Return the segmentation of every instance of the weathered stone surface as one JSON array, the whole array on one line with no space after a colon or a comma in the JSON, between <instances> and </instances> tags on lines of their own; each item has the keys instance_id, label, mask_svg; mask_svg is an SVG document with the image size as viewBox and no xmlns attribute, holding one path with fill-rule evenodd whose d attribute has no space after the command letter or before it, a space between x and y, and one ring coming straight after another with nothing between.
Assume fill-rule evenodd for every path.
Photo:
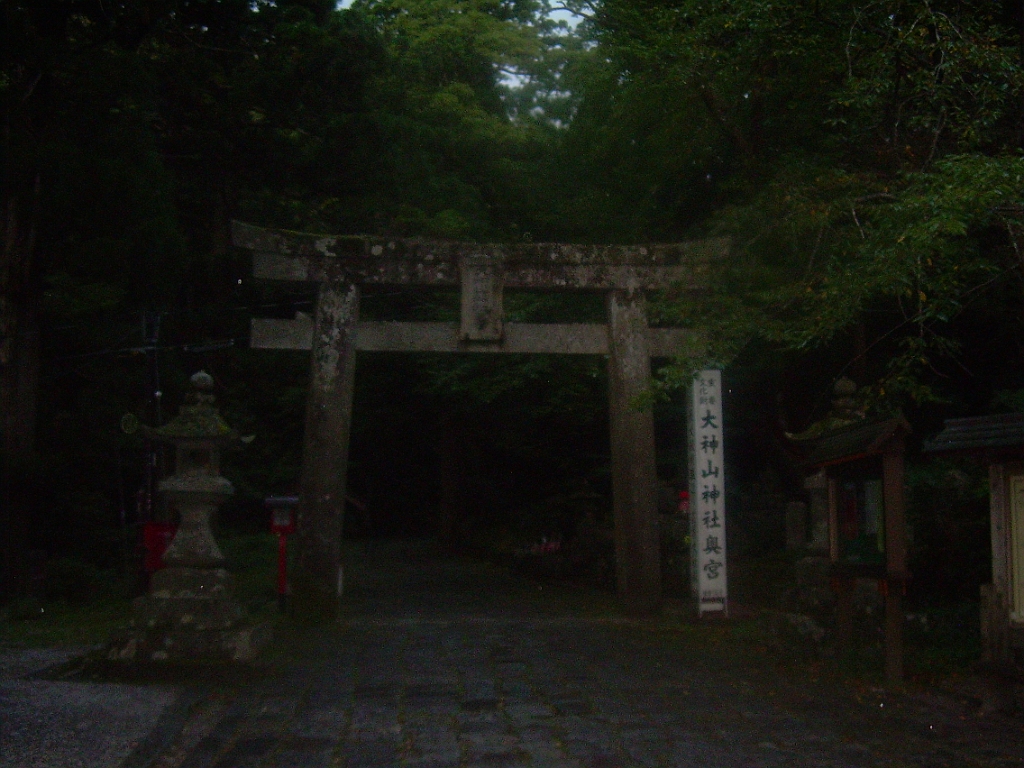
<instances>
[{"instance_id":1,"label":"weathered stone surface","mask_svg":"<svg viewBox=\"0 0 1024 768\"><path fill-rule=\"evenodd\" d=\"M108 647L106 655L109 661L140 663L153 662L183 663L242 662L253 660L271 637L269 624L247 624L225 629L211 629L198 631L192 628L170 629L159 627L141 630L131 630Z\"/></svg>"},{"instance_id":2,"label":"weathered stone surface","mask_svg":"<svg viewBox=\"0 0 1024 768\"><path fill-rule=\"evenodd\" d=\"M614 523L617 590L628 610L635 613L645 613L657 610L661 602L660 547L658 527L656 491L657 476L654 452L653 414L650 408L641 409L637 402L649 385L651 373L643 295L616 291L609 294L609 383Z\"/></svg>"},{"instance_id":3,"label":"weathered stone surface","mask_svg":"<svg viewBox=\"0 0 1024 768\"><path fill-rule=\"evenodd\" d=\"M808 527L808 512L807 505L800 501L787 503L785 520L786 532L786 550L791 551L801 550L806 546Z\"/></svg>"},{"instance_id":4,"label":"weathered stone surface","mask_svg":"<svg viewBox=\"0 0 1024 768\"><path fill-rule=\"evenodd\" d=\"M156 597L190 598L199 597L208 598L230 595L234 588L234 577L223 568L165 568L153 574L150 584L150 595Z\"/></svg>"},{"instance_id":5,"label":"weathered stone surface","mask_svg":"<svg viewBox=\"0 0 1024 768\"><path fill-rule=\"evenodd\" d=\"M218 448L236 437L213 407L212 379L202 371L191 378L194 389L189 404L162 431L152 430L154 436L176 447L176 474L158 484L169 505L179 513L180 526L163 559L167 567L153 575L149 594L136 600L130 629L107 646L108 659L129 662L166 662L242 661L252 658L269 635L266 626L253 626L233 594L233 579L220 565L225 561L210 528L210 517L220 503L234 492L230 482L219 475ZM194 419L196 408L205 409L202 418Z\"/></svg>"},{"instance_id":6,"label":"weathered stone surface","mask_svg":"<svg viewBox=\"0 0 1024 768\"><path fill-rule=\"evenodd\" d=\"M224 557L218 546L210 528L210 519L222 499L226 497L227 493L217 494L204 490L190 492L180 478L160 483L159 487L167 496L172 507L178 509L180 525L163 558L164 563L170 567L195 568L215 568L224 563Z\"/></svg>"},{"instance_id":7,"label":"weathered stone surface","mask_svg":"<svg viewBox=\"0 0 1024 768\"><path fill-rule=\"evenodd\" d=\"M460 268L462 283L460 340L472 342L499 342L503 334L503 293L502 266L500 262L486 257L464 256L460 262Z\"/></svg>"},{"instance_id":8,"label":"weathered stone surface","mask_svg":"<svg viewBox=\"0 0 1024 768\"><path fill-rule=\"evenodd\" d=\"M460 325L456 323L432 322L359 321L356 328L355 344L357 351L378 352L449 352L571 354L608 354L608 328L601 324L543 324L509 323L503 325L503 336L498 342L466 344L460 340ZM312 345L313 323L310 317L304 315L293 320L254 318L251 325L250 344L253 349L281 349L310 350ZM697 352L704 345L703 335L693 330L678 328L647 328L648 347L651 357L666 357Z\"/></svg>"},{"instance_id":9,"label":"weathered stone surface","mask_svg":"<svg viewBox=\"0 0 1024 768\"><path fill-rule=\"evenodd\" d=\"M110 660L136 662L164 661L175 662L244 661L252 659L269 637L269 626L253 625L242 607L233 597L233 577L222 569L209 569L169 567L154 574L150 593L135 600L132 620L128 630L108 647L107 656Z\"/></svg>"},{"instance_id":10,"label":"weathered stone surface","mask_svg":"<svg viewBox=\"0 0 1024 768\"><path fill-rule=\"evenodd\" d=\"M222 569L203 569L180 567L168 567L154 574L150 593L135 600L131 624L123 634L114 638L107 648L107 658L114 661L135 662L201 662L246 661L254 658L269 638L269 625L252 625L245 611L232 594L233 578Z\"/></svg>"},{"instance_id":11,"label":"weathered stone surface","mask_svg":"<svg viewBox=\"0 0 1024 768\"><path fill-rule=\"evenodd\" d=\"M689 290L706 287L708 280L708 266L700 264L689 266L636 266L613 264L568 265L564 264L526 264L506 263L503 274L505 287L528 289L598 290L639 288L646 290L656 290L669 285L681 285ZM372 266L353 260L343 265L346 276L359 284L455 286L459 284L458 259L431 264L423 264L410 261L375 261ZM327 267L320 260L261 253L254 255L254 276L260 279L317 282L328 279Z\"/></svg>"},{"instance_id":12,"label":"weathered stone surface","mask_svg":"<svg viewBox=\"0 0 1024 768\"><path fill-rule=\"evenodd\" d=\"M254 275L261 279L318 282L340 274L355 283L376 284L459 285L462 262L468 258L479 264L500 264L504 287L523 288L601 290L609 289L654 290L677 284L692 290L706 287L711 264L725 255L730 247L727 238L684 243L625 246L558 244L486 244L396 239L326 236L264 229L237 222L233 223L233 244L254 252Z\"/></svg>"},{"instance_id":13,"label":"weathered stone surface","mask_svg":"<svg viewBox=\"0 0 1024 768\"><path fill-rule=\"evenodd\" d=\"M809 539L807 546L811 549L822 552L827 552L829 548L828 482L825 472L822 470L817 473L806 477L804 481L804 487L810 497L809 512Z\"/></svg>"},{"instance_id":14,"label":"weathered stone surface","mask_svg":"<svg viewBox=\"0 0 1024 768\"><path fill-rule=\"evenodd\" d=\"M135 628L143 630L171 628L175 629L200 631L229 629L238 625L246 619L246 613L236 601L224 599L142 596L135 601L131 625Z\"/></svg>"},{"instance_id":15,"label":"weathered stone surface","mask_svg":"<svg viewBox=\"0 0 1024 768\"><path fill-rule=\"evenodd\" d=\"M345 493L354 378L356 361L355 329L358 318L360 293L358 286L345 282L327 282L321 286L314 327L309 396L307 404L297 531L297 556L292 578L292 606L297 617L307 620L328 621L337 615L341 584L340 544Z\"/></svg>"},{"instance_id":16,"label":"weathered stone surface","mask_svg":"<svg viewBox=\"0 0 1024 768\"><path fill-rule=\"evenodd\" d=\"M534 267L591 267L628 265L648 268L681 267L705 275L707 266L727 253L730 240L723 238L672 244L622 245L589 245L542 243L492 244L351 236L329 236L261 228L235 221L232 225L232 241L234 245L251 251L270 261L270 257L286 257L296 264L304 264L306 269L287 270L278 275L259 274L268 279L318 280L319 276L311 276L309 267L318 262L329 262L369 277L386 274L398 265L404 265L406 276L417 275L428 281L458 281L458 261L467 256L476 258L482 256L504 262L511 271ZM390 263L383 271L377 265Z\"/></svg>"}]
</instances>

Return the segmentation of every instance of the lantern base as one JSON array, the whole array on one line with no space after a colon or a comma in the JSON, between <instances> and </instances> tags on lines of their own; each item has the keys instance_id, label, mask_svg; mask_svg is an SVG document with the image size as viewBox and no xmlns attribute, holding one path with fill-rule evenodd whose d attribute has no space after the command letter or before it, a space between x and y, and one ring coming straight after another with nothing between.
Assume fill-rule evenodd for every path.
<instances>
[{"instance_id":1,"label":"lantern base","mask_svg":"<svg viewBox=\"0 0 1024 768\"><path fill-rule=\"evenodd\" d=\"M184 663L188 664L249 662L255 659L271 637L269 625L264 623L230 630L210 630L204 631L182 630L129 630L124 636L113 641L109 647L106 657L108 661L123 663Z\"/></svg>"},{"instance_id":2,"label":"lantern base","mask_svg":"<svg viewBox=\"0 0 1024 768\"><path fill-rule=\"evenodd\" d=\"M270 638L269 624L254 625L233 595L233 578L222 568L206 568L168 567L154 574L150 593L134 602L133 618L127 631L109 644L106 654L108 660L127 662L242 662L254 659Z\"/></svg>"}]
</instances>

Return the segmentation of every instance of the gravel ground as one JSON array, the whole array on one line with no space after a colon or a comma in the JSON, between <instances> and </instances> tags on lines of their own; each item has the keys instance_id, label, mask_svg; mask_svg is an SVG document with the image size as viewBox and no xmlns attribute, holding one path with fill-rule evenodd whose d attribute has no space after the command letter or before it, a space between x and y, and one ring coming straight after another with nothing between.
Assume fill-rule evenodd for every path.
<instances>
[{"instance_id":1,"label":"gravel ground","mask_svg":"<svg viewBox=\"0 0 1024 768\"><path fill-rule=\"evenodd\" d=\"M178 697L178 690L172 687L142 686L118 684L51 681L33 678L40 672L68 661L88 649L6 649L0 651L0 766L14 768L112 768L123 765L128 756L145 740Z\"/></svg>"}]
</instances>

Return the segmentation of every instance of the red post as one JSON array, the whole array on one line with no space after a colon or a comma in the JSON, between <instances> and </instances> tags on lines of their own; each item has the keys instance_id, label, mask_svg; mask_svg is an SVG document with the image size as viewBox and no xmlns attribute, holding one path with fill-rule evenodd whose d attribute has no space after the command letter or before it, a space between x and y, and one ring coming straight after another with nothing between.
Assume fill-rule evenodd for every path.
<instances>
[{"instance_id":1,"label":"red post","mask_svg":"<svg viewBox=\"0 0 1024 768\"><path fill-rule=\"evenodd\" d=\"M282 613L287 610L287 597L289 592L287 570L287 536L296 531L296 520L295 511L299 498L295 496L276 496L265 499L265 505L270 512L271 522L271 531L278 536L278 563L277 586L279 608Z\"/></svg>"},{"instance_id":2,"label":"red post","mask_svg":"<svg viewBox=\"0 0 1024 768\"><path fill-rule=\"evenodd\" d=\"M164 567L163 557L177 531L178 526L170 523L152 521L148 521L143 524L143 546L145 551L144 567L148 577Z\"/></svg>"},{"instance_id":3,"label":"red post","mask_svg":"<svg viewBox=\"0 0 1024 768\"><path fill-rule=\"evenodd\" d=\"M287 535L280 530L277 534L278 538L278 564L277 587L279 608L282 613L286 610L288 588L287 577Z\"/></svg>"}]
</instances>

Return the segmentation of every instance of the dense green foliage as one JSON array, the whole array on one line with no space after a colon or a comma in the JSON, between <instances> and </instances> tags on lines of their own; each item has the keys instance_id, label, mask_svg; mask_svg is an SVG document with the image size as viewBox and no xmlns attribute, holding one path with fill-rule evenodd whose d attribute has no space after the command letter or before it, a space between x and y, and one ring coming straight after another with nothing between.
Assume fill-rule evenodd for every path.
<instances>
[{"instance_id":1,"label":"dense green foliage","mask_svg":"<svg viewBox=\"0 0 1024 768\"><path fill-rule=\"evenodd\" d=\"M597 37L611 52L620 86L609 106L644 122L615 143L621 159L640 158L649 165L632 173L650 181L651 207L667 218L649 220L659 236L701 230L733 236L737 258L721 275L721 291L700 307L689 303L666 309L670 318L712 320L713 356L727 362L753 336L787 348L804 349L828 344L860 323L867 323L867 347L884 342L881 354L867 355L862 384L875 384L871 397L896 406L933 397L932 356L954 352L958 341L951 325L979 291L993 292L1019 268L1018 231L1024 185L1024 164L1019 153L1024 86L1017 37L992 3L776 3L603 2L595 22ZM688 181L668 200L662 174ZM667 155L656 146L671 135L673 167L656 162ZM698 195L713 208L701 208L682 195ZM613 111L615 126L628 124Z\"/></svg>"}]
</instances>

